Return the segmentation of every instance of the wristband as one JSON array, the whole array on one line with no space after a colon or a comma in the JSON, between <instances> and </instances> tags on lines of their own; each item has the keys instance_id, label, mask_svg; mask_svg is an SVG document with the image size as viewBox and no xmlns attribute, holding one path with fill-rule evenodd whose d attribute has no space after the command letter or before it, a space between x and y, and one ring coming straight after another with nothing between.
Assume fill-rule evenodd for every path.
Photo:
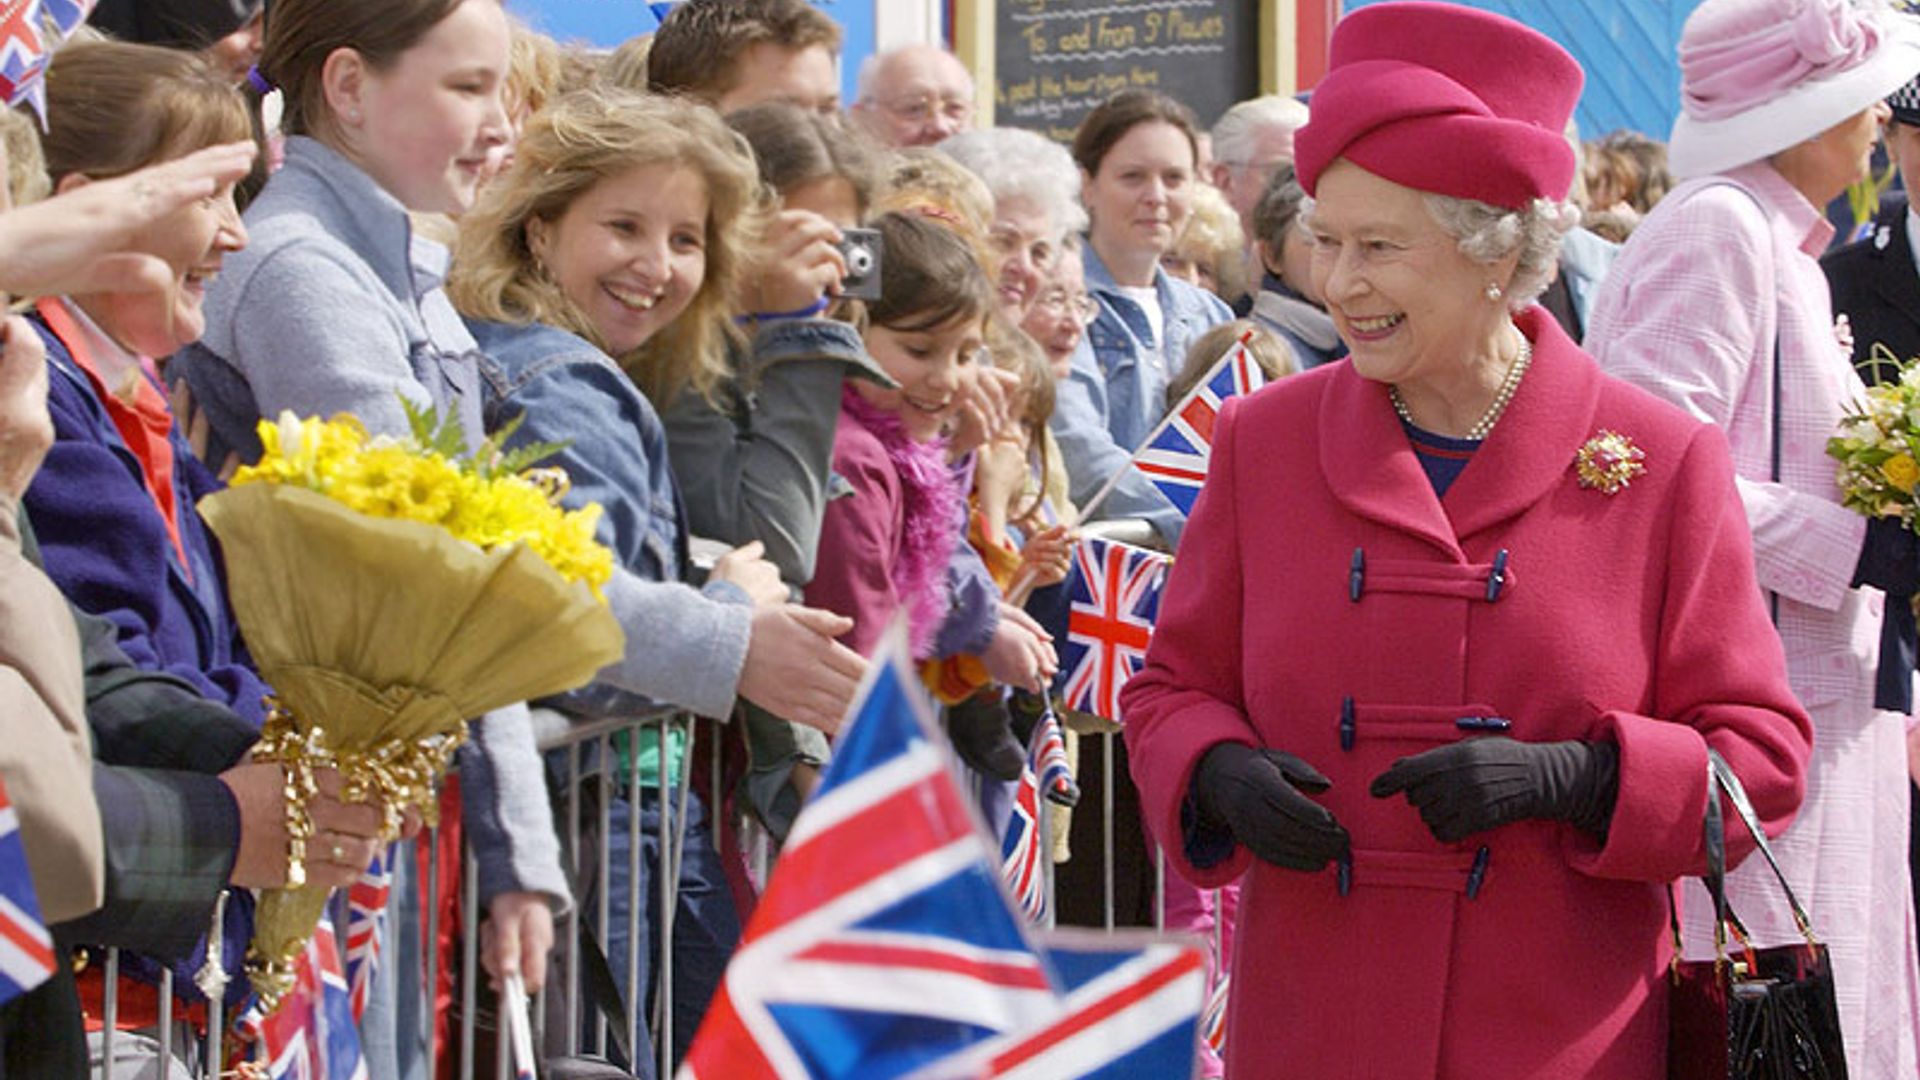
<instances>
[{"instance_id":1,"label":"wristband","mask_svg":"<svg viewBox=\"0 0 1920 1080\"><path fill-rule=\"evenodd\" d=\"M831 304L831 297L823 296L815 302L803 308L785 312L757 313L747 314L736 317L736 323L744 326L752 323L795 320L811 318L824 313Z\"/></svg>"}]
</instances>

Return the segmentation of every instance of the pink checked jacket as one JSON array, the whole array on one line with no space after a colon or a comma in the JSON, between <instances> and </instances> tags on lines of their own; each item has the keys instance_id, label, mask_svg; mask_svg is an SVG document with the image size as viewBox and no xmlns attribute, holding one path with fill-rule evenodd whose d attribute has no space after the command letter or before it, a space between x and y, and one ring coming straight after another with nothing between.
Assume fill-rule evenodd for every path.
<instances>
[{"instance_id":1,"label":"pink checked jacket","mask_svg":"<svg viewBox=\"0 0 1920 1080\"><path fill-rule=\"evenodd\" d=\"M1230 401L1220 417L1209 474L1172 569L1145 667L1123 691L1127 742L1144 816L1178 871L1203 887L1245 874L1227 1028L1230 1077L1656 1080L1665 1075L1666 880L1700 868L1708 745L1728 759L1776 830L1798 806L1808 736L1760 597L1723 437L1642 391L1605 377L1539 306L1517 317L1536 357L1507 411L1444 498L1436 498L1381 385L1337 363ZM1401 757L1501 729L1521 740L1604 739L1621 748L1617 806L1605 844L1564 824L1526 820L1452 843L1438 842L1403 798L1374 799L1367 785ZM1205 751L1225 740L1297 753L1333 780L1322 801L1351 832L1354 862L1345 896L1335 870L1301 874L1258 861L1217 833L1188 848L1191 772ZM1575 456L1604 429L1624 434L1645 454L1646 472L1614 495L1580 484Z\"/></svg>"},{"instance_id":2,"label":"pink checked jacket","mask_svg":"<svg viewBox=\"0 0 1920 1080\"><path fill-rule=\"evenodd\" d=\"M1873 709L1872 696L1883 596L1874 588L1850 588L1866 520L1840 505L1835 464L1824 452L1846 405L1864 391L1835 335L1827 283L1816 260L1834 232L1821 213L1764 161L1676 187L1636 231L1595 300L1584 343L1607 372L1643 387L1726 431L1752 536L1759 586L1777 596L1778 626L1794 691L1814 719L1814 744L1805 807L1777 847L1796 890L1832 952L1853 1077L1915 1077L1915 955L1907 853L1908 798L1902 718ZM1779 889L1757 859L1735 872L1731 894L1735 909L1764 945L1798 940ZM1695 882L1688 887L1688 953L1701 956L1709 943L1706 893ZM1774 342L1779 343L1779 389L1774 390ZM1774 479L1776 425L1779 466Z\"/></svg>"}]
</instances>

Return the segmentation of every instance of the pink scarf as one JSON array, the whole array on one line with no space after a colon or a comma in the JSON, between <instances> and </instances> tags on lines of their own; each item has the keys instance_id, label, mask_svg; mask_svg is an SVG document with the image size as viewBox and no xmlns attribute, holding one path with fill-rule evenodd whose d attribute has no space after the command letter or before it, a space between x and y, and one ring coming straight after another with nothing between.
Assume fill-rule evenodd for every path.
<instances>
[{"instance_id":1,"label":"pink scarf","mask_svg":"<svg viewBox=\"0 0 1920 1080\"><path fill-rule=\"evenodd\" d=\"M944 437L921 443L908 435L898 414L870 404L850 385L843 387L842 411L879 440L900 480L903 499L903 532L889 578L908 611L910 638L914 659L924 659L931 653L934 637L950 609L943 575L964 523L961 514L965 499L946 461Z\"/></svg>"}]
</instances>

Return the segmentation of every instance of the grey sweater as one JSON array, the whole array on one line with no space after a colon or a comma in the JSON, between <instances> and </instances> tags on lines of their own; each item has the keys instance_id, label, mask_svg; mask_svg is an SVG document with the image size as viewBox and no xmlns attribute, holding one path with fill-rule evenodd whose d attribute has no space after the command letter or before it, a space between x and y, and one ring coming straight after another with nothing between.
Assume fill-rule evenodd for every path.
<instances>
[{"instance_id":1,"label":"grey sweater","mask_svg":"<svg viewBox=\"0 0 1920 1080\"><path fill-rule=\"evenodd\" d=\"M168 378L187 382L212 427L209 460L221 461L232 448L251 461L261 454L254 423L288 408L304 416L352 412L374 433L404 434L408 428L398 397L459 412L471 436L481 432L476 345L440 288L446 249L414 236L404 207L357 166L312 138L289 138L285 162L245 214L250 246L229 258L205 300L206 334L169 361ZM515 704L474 721L471 741L458 755L465 815L484 899L505 891L545 892L560 911L571 903L527 707Z\"/></svg>"}]
</instances>

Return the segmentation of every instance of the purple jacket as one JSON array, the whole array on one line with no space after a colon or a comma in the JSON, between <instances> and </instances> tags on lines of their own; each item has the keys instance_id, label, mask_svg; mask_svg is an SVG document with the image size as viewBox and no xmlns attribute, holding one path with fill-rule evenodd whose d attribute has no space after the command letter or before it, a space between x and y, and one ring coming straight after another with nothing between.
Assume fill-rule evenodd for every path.
<instances>
[{"instance_id":1,"label":"purple jacket","mask_svg":"<svg viewBox=\"0 0 1920 1080\"><path fill-rule=\"evenodd\" d=\"M142 469L65 343L36 315L33 323L47 344L50 409L56 440L24 499L40 544L46 572L77 607L112 621L119 631L118 644L138 668L177 676L258 728L264 717L262 698L270 690L254 670L225 599L225 579L216 543L194 508L199 498L221 487L194 455L176 427L168 436L175 461L174 490L181 544L187 561L184 565L145 486Z\"/></svg>"}]
</instances>

